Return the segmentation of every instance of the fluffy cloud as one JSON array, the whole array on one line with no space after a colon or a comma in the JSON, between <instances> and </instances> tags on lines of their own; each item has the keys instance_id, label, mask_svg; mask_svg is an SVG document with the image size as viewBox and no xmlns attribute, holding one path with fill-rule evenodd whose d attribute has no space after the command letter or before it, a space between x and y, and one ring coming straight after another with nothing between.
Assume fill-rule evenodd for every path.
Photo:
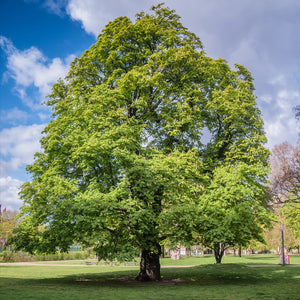
<instances>
[{"instance_id":1,"label":"fluffy cloud","mask_svg":"<svg viewBox=\"0 0 300 300\"><path fill-rule=\"evenodd\" d=\"M60 16L63 16L64 14L64 9L67 3L67 0L45 0L43 5L51 12Z\"/></svg>"},{"instance_id":2,"label":"fluffy cloud","mask_svg":"<svg viewBox=\"0 0 300 300\"><path fill-rule=\"evenodd\" d=\"M133 18L136 13L144 9L148 9L152 2L153 4L160 1L133 0L105 1L107 0L88 0L84 1L78 0L69 0L66 10L72 19L81 22L82 26L86 32L92 34L97 38L98 35L107 23L120 16L127 16Z\"/></svg>"},{"instance_id":3,"label":"fluffy cloud","mask_svg":"<svg viewBox=\"0 0 300 300\"><path fill-rule=\"evenodd\" d=\"M41 132L44 129L45 125L34 125L28 126L19 126L8 129L3 129L0 133L0 145L1 143L0 154L1 159L0 162L0 173L2 177L6 176L12 171L16 170L25 164L29 164L33 162L34 153L40 151L40 146L39 141L42 137Z\"/></svg>"},{"instance_id":4,"label":"fluffy cloud","mask_svg":"<svg viewBox=\"0 0 300 300\"><path fill-rule=\"evenodd\" d=\"M8 39L6 37L0 36L0 45L7 56L7 70L6 77L10 77L14 79L16 84L16 88L20 96L23 100L27 100L26 88L33 86L39 91L38 100L43 99L51 91L51 87L55 81L56 82L59 77L64 77L67 73L70 62L73 57L72 55L67 58L65 62L59 58L55 58L51 60L45 57L41 51L35 47L30 47L29 49L21 50L15 48L12 42ZM35 105L30 101L25 101L27 105L31 106Z\"/></svg>"},{"instance_id":5,"label":"fluffy cloud","mask_svg":"<svg viewBox=\"0 0 300 300\"><path fill-rule=\"evenodd\" d=\"M8 110L4 110L0 111L0 119L8 124L15 125L19 124L20 122L25 123L28 119L28 113L19 109L16 107L13 108Z\"/></svg>"},{"instance_id":6,"label":"fluffy cloud","mask_svg":"<svg viewBox=\"0 0 300 300\"><path fill-rule=\"evenodd\" d=\"M20 185L23 183L22 181L8 177L3 177L5 178L0 178L0 197L1 201L2 209L5 208L9 210L18 210L21 205L22 205L22 201L20 199L18 194Z\"/></svg>"},{"instance_id":7,"label":"fluffy cloud","mask_svg":"<svg viewBox=\"0 0 300 300\"><path fill-rule=\"evenodd\" d=\"M285 141L288 141L293 144L296 144L298 136L297 129L298 125L292 108L300 103L300 97L299 93L295 90L291 89L282 89L284 90L279 90L277 94L273 96L273 101L267 105L263 106L270 109L261 109L266 112L265 123L265 129L269 142L268 144L270 148Z\"/></svg>"},{"instance_id":8,"label":"fluffy cloud","mask_svg":"<svg viewBox=\"0 0 300 300\"><path fill-rule=\"evenodd\" d=\"M7 209L14 210L18 210L22 203L19 198L18 193L19 186L23 183L20 179L15 179L8 175L25 167L25 165L33 162L34 153L40 151L40 146L39 141L41 137L41 131L44 129L45 125L33 125L29 126L19 126L8 129L3 129L0 133L0 146L1 144L0 153L0 200L3 209L5 206Z\"/></svg>"}]
</instances>

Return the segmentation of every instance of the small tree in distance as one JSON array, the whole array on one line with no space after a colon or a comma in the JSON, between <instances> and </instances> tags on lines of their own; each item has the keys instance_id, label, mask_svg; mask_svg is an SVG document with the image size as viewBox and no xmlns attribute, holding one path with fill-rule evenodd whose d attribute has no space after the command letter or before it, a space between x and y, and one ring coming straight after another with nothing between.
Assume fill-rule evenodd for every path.
<instances>
[{"instance_id":1,"label":"small tree in distance","mask_svg":"<svg viewBox=\"0 0 300 300\"><path fill-rule=\"evenodd\" d=\"M271 165L272 169L271 177L272 187L271 189L273 198L274 204L278 209L278 212L284 222L289 228L291 236L296 240L298 239L298 247L300 247L300 145L293 146L287 142L283 143L275 146L272 151Z\"/></svg>"},{"instance_id":2,"label":"small tree in distance","mask_svg":"<svg viewBox=\"0 0 300 300\"><path fill-rule=\"evenodd\" d=\"M248 70L239 65L232 71L223 59L213 60L205 55L199 38L183 27L174 11L160 5L152 8L152 14L138 13L134 24L126 17L119 17L105 27L94 44L72 63L68 76L54 84L47 104L53 108L52 119L45 129L41 144L43 151L36 154L34 163L27 168L32 176L31 182L26 182L21 189L23 219L12 241L16 248L29 251L50 252L59 249L66 252L72 243L77 242L94 249L100 259L128 259L140 253L140 269L137 280L161 280L159 258L163 241L167 240L174 245L192 241L195 233L215 247L221 243L243 244L248 238L259 237L258 224L265 221L266 211L263 199L268 163L268 151L264 148L265 138L259 110L256 106L252 78ZM203 132L209 132L210 142L205 144L202 138Z\"/></svg>"},{"instance_id":3,"label":"small tree in distance","mask_svg":"<svg viewBox=\"0 0 300 300\"><path fill-rule=\"evenodd\" d=\"M16 227L18 222L16 218L17 214L18 214L17 211L12 211L8 209L4 208L1 212L1 204L0 207L0 249L3 248L8 238L12 233L14 228Z\"/></svg>"},{"instance_id":4,"label":"small tree in distance","mask_svg":"<svg viewBox=\"0 0 300 300\"><path fill-rule=\"evenodd\" d=\"M272 169L271 177L272 187L272 194L276 202L280 203L291 202L296 203L300 203L300 146L294 146L286 142L275 146L272 151L271 165Z\"/></svg>"}]
</instances>

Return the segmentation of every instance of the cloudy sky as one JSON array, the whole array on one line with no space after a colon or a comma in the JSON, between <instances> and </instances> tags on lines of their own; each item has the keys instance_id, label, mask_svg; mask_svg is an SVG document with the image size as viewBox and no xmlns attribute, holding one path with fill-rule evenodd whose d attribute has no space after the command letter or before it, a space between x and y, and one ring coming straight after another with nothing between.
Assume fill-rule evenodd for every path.
<instances>
[{"instance_id":1,"label":"cloudy sky","mask_svg":"<svg viewBox=\"0 0 300 300\"><path fill-rule=\"evenodd\" d=\"M30 178L24 168L33 161L33 154L40 150L39 141L43 128L49 120L50 112L42 103L57 79L67 73L70 62L96 41L97 36L108 22L123 14L134 20L134 15L142 10L146 11L153 5L162 1L139 0L0 0L0 98L1 102L0 121L0 204L8 209L17 209L22 205L17 195L20 184ZM255 79L257 102L262 114L268 139L268 147L287 141L295 145L297 141L297 124L294 116L293 107L300 103L300 0L165 0L166 5L175 10L181 17L184 25L199 36L203 44L207 55L216 58L225 58L232 67L236 63L245 65L252 73Z\"/></svg>"}]
</instances>

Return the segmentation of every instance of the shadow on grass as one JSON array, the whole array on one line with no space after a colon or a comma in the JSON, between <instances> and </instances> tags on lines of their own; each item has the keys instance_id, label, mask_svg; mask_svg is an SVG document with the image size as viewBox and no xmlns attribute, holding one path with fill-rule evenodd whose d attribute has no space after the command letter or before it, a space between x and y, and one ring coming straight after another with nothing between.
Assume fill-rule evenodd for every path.
<instances>
[{"instance_id":1,"label":"shadow on grass","mask_svg":"<svg viewBox=\"0 0 300 300\"><path fill-rule=\"evenodd\" d=\"M186 299L227 299L299 299L300 289L300 283L299 268L270 267L266 268L249 268L244 265L230 264L222 265L201 265L196 267L182 268L172 268L162 267L162 273L163 280L159 282L138 282L134 280L138 272L137 268L129 270L122 270L122 268L89 268L39 267L19 267L1 266L0 271L0 298L12 300L17 299L42 299L46 300L61 299L65 300L113 299L123 300L132 299Z\"/></svg>"},{"instance_id":2,"label":"shadow on grass","mask_svg":"<svg viewBox=\"0 0 300 300\"><path fill-rule=\"evenodd\" d=\"M220 265L209 265L199 266L188 269L181 270L177 269L173 270L169 269L165 269L163 273L167 276L177 276L180 278L188 279L190 284L205 285L256 285L264 285L269 284L274 285L279 284L284 286L287 282L290 284L294 284L300 292L300 268L286 268L279 266L255 268L250 268L244 265L232 264L222 264Z\"/></svg>"},{"instance_id":3,"label":"shadow on grass","mask_svg":"<svg viewBox=\"0 0 300 300\"><path fill-rule=\"evenodd\" d=\"M173 267L171 268L163 267L161 271L162 275L162 282L139 282L134 279L138 273L137 269L131 270L124 270L115 269L111 272L99 270L99 274L95 268L91 274L87 268L86 272L77 272L67 275L57 273L55 277L45 278L38 278L38 273L36 278L26 278L26 276L10 277L1 276L1 282L0 287L7 286L45 286L49 287L54 286L64 287L95 286L118 287L130 286L185 285L246 285L250 284L255 285L277 284L288 283L296 285L300 291L300 268L286 268L279 266L270 267L250 268L244 265L232 264L223 264L219 265L202 265L194 267L184 268L179 268ZM5 266L1 266L1 273L5 274Z\"/></svg>"}]
</instances>

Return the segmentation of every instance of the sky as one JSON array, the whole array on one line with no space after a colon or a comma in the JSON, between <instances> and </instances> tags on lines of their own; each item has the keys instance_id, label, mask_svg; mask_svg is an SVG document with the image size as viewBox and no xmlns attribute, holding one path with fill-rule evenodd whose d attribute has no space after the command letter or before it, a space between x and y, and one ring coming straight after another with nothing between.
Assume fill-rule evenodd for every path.
<instances>
[{"instance_id":1,"label":"sky","mask_svg":"<svg viewBox=\"0 0 300 300\"><path fill-rule=\"evenodd\" d=\"M22 204L18 194L18 188L24 182L30 180L30 175L26 171L26 166L34 161L34 153L40 151L41 132L50 119L51 111L43 103L55 82L67 74L71 61L94 43L98 35L108 22L120 16L129 16L134 23L134 15L141 11L147 12L151 6L163 1L145 0L0 0L0 204L8 209L18 210ZM293 107L300 104L300 0L165 0L165 5L172 9L180 16L183 25L200 37L207 55L213 58L225 58L232 68L235 63L242 64L252 72L256 89L257 104L261 111L269 148L286 141L296 146L300 124L296 122Z\"/></svg>"}]
</instances>

